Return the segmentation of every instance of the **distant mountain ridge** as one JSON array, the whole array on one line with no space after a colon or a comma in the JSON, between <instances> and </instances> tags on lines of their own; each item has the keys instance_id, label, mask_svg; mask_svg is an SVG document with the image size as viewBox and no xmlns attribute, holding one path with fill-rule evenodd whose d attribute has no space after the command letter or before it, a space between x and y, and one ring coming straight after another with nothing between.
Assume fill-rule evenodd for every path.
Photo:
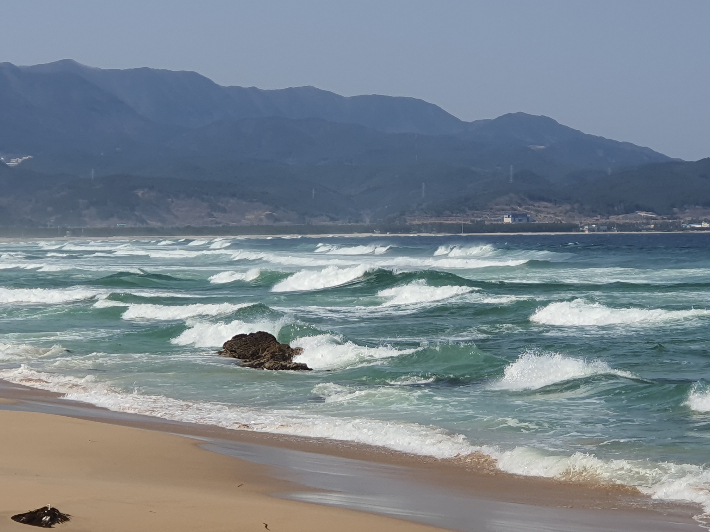
<instances>
[{"instance_id":1,"label":"distant mountain ridge","mask_svg":"<svg viewBox=\"0 0 710 532\"><path fill-rule=\"evenodd\" d=\"M93 208L95 223L102 218L92 202L106 202L110 196L123 198L121 216L128 216L147 196L139 183L149 183L165 209L167 198L183 198L199 190L210 191L204 200L204 223L248 223L246 215L223 216L217 211L230 208L216 200L221 186L232 197L279 214L274 221L377 219L430 208L446 211L446 205L461 205L462 198L477 206L507 195L561 197L557 192L581 185L592 188L595 181L650 165L671 162L669 157L644 147L583 133L543 116L516 113L466 123L433 104L415 98L372 95L345 97L312 87L263 90L252 87L223 87L196 73L140 68L121 70L87 67L69 59L41 65L19 66L0 62L0 155L33 156L17 169L10 169L4 186L5 194L31 194L32 187L19 189L18 172L70 199L57 205L50 195L41 195L54 215L43 215L33 207L36 223L50 223L64 216L62 209L71 209L74 221ZM96 197L82 180L94 175L103 191ZM132 217L132 223L159 223L160 218ZM179 215L167 214L162 219L176 221ZM296 197L301 205L289 204ZM76 180L76 185L58 186Z\"/></svg>"},{"instance_id":2,"label":"distant mountain ridge","mask_svg":"<svg viewBox=\"0 0 710 532\"><path fill-rule=\"evenodd\" d=\"M79 76L116 97L134 109L138 114L156 122L193 128L203 126L217 121L267 117L277 117L295 119L319 118L327 121L362 125L379 131L395 133L452 134L465 130L467 124L437 106L416 98L369 95L346 97L312 87L301 87L273 90L264 90L253 87L224 87L195 72L139 68L122 70L87 67L72 60L63 60L52 63L18 68L26 72L44 74L70 72Z\"/></svg>"}]
</instances>

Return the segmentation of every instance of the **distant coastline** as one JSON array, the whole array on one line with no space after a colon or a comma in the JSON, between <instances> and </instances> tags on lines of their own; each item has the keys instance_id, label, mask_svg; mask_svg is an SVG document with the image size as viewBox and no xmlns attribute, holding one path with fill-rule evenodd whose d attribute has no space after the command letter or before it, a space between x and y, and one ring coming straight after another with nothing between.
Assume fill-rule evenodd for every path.
<instances>
[{"instance_id":1,"label":"distant coastline","mask_svg":"<svg viewBox=\"0 0 710 532\"><path fill-rule=\"evenodd\" d=\"M162 227L121 226L107 227L48 227L42 228L0 227L0 240L31 238L50 239L107 238L144 237L249 237L254 238L280 236L305 236L322 237L329 236L352 237L413 236L512 235L534 234L541 235L566 234L587 234L579 224L567 223L476 224L463 224L442 223L423 226L412 225L358 224L280 225L206 226ZM588 233L595 234L663 233L692 234L710 232L706 229L648 229L640 225L636 227L632 225L618 229L610 224L610 230Z\"/></svg>"}]
</instances>

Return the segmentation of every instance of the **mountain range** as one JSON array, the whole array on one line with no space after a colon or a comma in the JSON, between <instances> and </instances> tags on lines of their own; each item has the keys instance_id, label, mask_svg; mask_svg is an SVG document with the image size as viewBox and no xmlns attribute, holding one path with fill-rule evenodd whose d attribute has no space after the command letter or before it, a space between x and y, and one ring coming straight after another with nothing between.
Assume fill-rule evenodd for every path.
<instances>
[{"instance_id":1,"label":"mountain range","mask_svg":"<svg viewBox=\"0 0 710 532\"><path fill-rule=\"evenodd\" d=\"M98 69L67 60L26 67L0 62L0 155L4 159L32 156L13 168L0 164L0 225L195 225L273 223L358 222L398 218L413 213L436 215L469 212L501 205L538 201L570 205L586 213L631 212L642 209L669 212L687 205L710 205L705 162L684 163L644 147L582 133L546 117L513 112L490 120L464 122L435 105L415 98L370 95L345 97L309 86L266 91L252 87L223 87L196 73L142 68L124 70ZM646 176L652 176L653 186L646 188Z\"/></svg>"}]
</instances>

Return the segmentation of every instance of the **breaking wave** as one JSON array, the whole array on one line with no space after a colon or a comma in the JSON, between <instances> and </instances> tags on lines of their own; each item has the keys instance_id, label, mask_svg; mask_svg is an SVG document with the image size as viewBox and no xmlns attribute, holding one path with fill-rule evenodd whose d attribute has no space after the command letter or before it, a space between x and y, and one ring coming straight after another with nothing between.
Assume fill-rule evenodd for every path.
<instances>
[{"instance_id":1,"label":"breaking wave","mask_svg":"<svg viewBox=\"0 0 710 532\"><path fill-rule=\"evenodd\" d=\"M628 372L613 369L604 362L599 360L589 361L565 356L558 353L540 353L533 351L529 351L522 354L518 359L507 366L501 379L491 384L492 389L517 391L522 390L532 390L567 381L598 375L614 375L627 378L634 378L635 376Z\"/></svg>"},{"instance_id":2,"label":"breaking wave","mask_svg":"<svg viewBox=\"0 0 710 532\"><path fill-rule=\"evenodd\" d=\"M320 243L315 249L315 253L322 253L330 255L381 255L387 252L391 246L366 245L348 246L342 246L331 244Z\"/></svg>"},{"instance_id":3,"label":"breaking wave","mask_svg":"<svg viewBox=\"0 0 710 532\"><path fill-rule=\"evenodd\" d=\"M442 429L413 423L390 422L360 418L340 418L321 415L314 415L284 410L275 411L205 402L190 402L161 396L122 392L96 380L93 376L81 378L38 372L23 365L19 369L0 371L0 378L13 382L64 394L67 399L84 402L115 411L153 416L177 421L218 426L229 429L242 429L281 434L348 441L369 445L382 446L405 453L447 458L468 454L480 449L470 445L464 436L450 433Z\"/></svg>"},{"instance_id":4,"label":"breaking wave","mask_svg":"<svg viewBox=\"0 0 710 532\"><path fill-rule=\"evenodd\" d=\"M334 266L329 266L321 270L303 270L296 273L281 281L272 287L272 292L282 292L305 291L317 290L345 285L362 277L369 269L366 265L359 265L346 268L341 268Z\"/></svg>"},{"instance_id":5,"label":"breaking wave","mask_svg":"<svg viewBox=\"0 0 710 532\"><path fill-rule=\"evenodd\" d=\"M83 288L51 289L39 288L24 289L16 288L0 288L0 304L57 304L73 302L94 298L104 292L101 291Z\"/></svg>"},{"instance_id":6,"label":"breaking wave","mask_svg":"<svg viewBox=\"0 0 710 532\"><path fill-rule=\"evenodd\" d=\"M434 256L464 257L479 256L487 256L496 251L495 247L489 244L483 244L485 245L469 246L447 245L438 246L438 249L434 252Z\"/></svg>"},{"instance_id":7,"label":"breaking wave","mask_svg":"<svg viewBox=\"0 0 710 532\"><path fill-rule=\"evenodd\" d=\"M0 343L0 360L24 360L30 358L37 358L45 356L51 356L68 351L58 343L48 348L44 347L38 347L27 344L16 344Z\"/></svg>"},{"instance_id":8,"label":"breaking wave","mask_svg":"<svg viewBox=\"0 0 710 532\"><path fill-rule=\"evenodd\" d=\"M699 382L694 384L685 403L684 404L694 411L705 413L710 412L710 386Z\"/></svg>"},{"instance_id":9,"label":"breaking wave","mask_svg":"<svg viewBox=\"0 0 710 532\"><path fill-rule=\"evenodd\" d=\"M361 346L349 341L344 342L341 337L328 334L298 338L291 342L292 347L302 347L304 352L293 360L303 362L313 369L331 369L348 367L371 363L377 360L413 353L417 349L407 349L399 350L389 346L369 347Z\"/></svg>"},{"instance_id":10,"label":"breaking wave","mask_svg":"<svg viewBox=\"0 0 710 532\"><path fill-rule=\"evenodd\" d=\"M228 247L232 244L231 240L225 239L216 239L210 244L209 248L212 249L223 249Z\"/></svg>"},{"instance_id":11,"label":"breaking wave","mask_svg":"<svg viewBox=\"0 0 710 532\"><path fill-rule=\"evenodd\" d=\"M540 324L558 326L595 326L618 325L653 325L710 315L707 310L699 309L677 311L658 309L625 308L619 309L613 308L597 303L589 303L580 299L576 299L570 302L555 302L539 309L530 317L530 321Z\"/></svg>"},{"instance_id":12,"label":"breaking wave","mask_svg":"<svg viewBox=\"0 0 710 532\"><path fill-rule=\"evenodd\" d=\"M378 292L378 296L387 299L383 306L404 305L410 305L438 301L448 299L471 292L475 288L463 286L428 286L424 280L417 280L406 285L385 289Z\"/></svg>"},{"instance_id":13,"label":"breaking wave","mask_svg":"<svg viewBox=\"0 0 710 532\"><path fill-rule=\"evenodd\" d=\"M122 318L126 320L184 320L198 316L221 316L230 314L240 309L251 306L251 303L237 304L224 303L215 304L164 305L133 303L126 303L106 299L102 299L93 306L97 308L116 307L128 307L126 311L122 314Z\"/></svg>"},{"instance_id":14,"label":"breaking wave","mask_svg":"<svg viewBox=\"0 0 710 532\"><path fill-rule=\"evenodd\" d=\"M209 277L210 283L217 284L224 284L239 281L243 281L250 282L255 280L259 277L261 273L259 269L254 268L244 272L227 271L216 274Z\"/></svg>"},{"instance_id":15,"label":"breaking wave","mask_svg":"<svg viewBox=\"0 0 710 532\"><path fill-rule=\"evenodd\" d=\"M188 328L170 342L176 345L194 345L195 347L212 348L221 347L223 343L230 339L237 334L246 334L261 331L265 331L277 336L280 330L286 323L285 321L264 321L249 323L238 320L235 320L227 323L223 322L213 323L199 321L193 318L187 320Z\"/></svg>"}]
</instances>

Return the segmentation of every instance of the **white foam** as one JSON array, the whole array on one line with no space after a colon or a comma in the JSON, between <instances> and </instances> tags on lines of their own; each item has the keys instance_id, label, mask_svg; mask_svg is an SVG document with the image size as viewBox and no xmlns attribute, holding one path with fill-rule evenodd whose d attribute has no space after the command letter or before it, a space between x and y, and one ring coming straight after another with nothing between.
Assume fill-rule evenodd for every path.
<instances>
[{"instance_id":1,"label":"white foam","mask_svg":"<svg viewBox=\"0 0 710 532\"><path fill-rule=\"evenodd\" d=\"M123 313L122 318L126 320L184 320L192 317L201 316L223 316L250 305L249 303L239 304L222 303L220 304L194 304L179 306L171 306L152 304L129 304L127 310Z\"/></svg>"},{"instance_id":2,"label":"white foam","mask_svg":"<svg viewBox=\"0 0 710 532\"><path fill-rule=\"evenodd\" d=\"M26 257L26 254L22 252L7 252L0 254L0 260L4 260L23 259Z\"/></svg>"},{"instance_id":3,"label":"white foam","mask_svg":"<svg viewBox=\"0 0 710 532\"><path fill-rule=\"evenodd\" d=\"M463 286L428 286L424 280L418 280L405 285L382 290L378 292L378 296L389 300L382 304L385 306L402 305L409 305L433 302L448 299L471 292L474 288Z\"/></svg>"},{"instance_id":4,"label":"white foam","mask_svg":"<svg viewBox=\"0 0 710 532\"><path fill-rule=\"evenodd\" d=\"M330 244L324 244L322 243L317 246L315 253L324 253L330 255L381 255L387 252L391 246L369 245L345 246L341 246Z\"/></svg>"},{"instance_id":5,"label":"white foam","mask_svg":"<svg viewBox=\"0 0 710 532\"><path fill-rule=\"evenodd\" d=\"M0 360L15 360L22 359L22 360L42 357L47 356L51 356L62 353L67 351L60 345L56 344L48 348L35 346L27 344L14 344L0 343Z\"/></svg>"},{"instance_id":6,"label":"white foam","mask_svg":"<svg viewBox=\"0 0 710 532\"><path fill-rule=\"evenodd\" d=\"M143 395L136 393L124 393L96 380L93 376L81 378L38 372L24 365L18 369L0 371L0 378L13 382L64 394L67 399L85 402L115 411L153 416L184 422L218 426L229 429L249 429L264 432L348 441L369 445L382 446L398 451L412 454L448 458L465 455L480 449L470 445L462 435L452 434L439 428L410 423L391 422L359 418L341 418L319 415L304 414L294 411L283 410L275 411L205 402L190 402L159 396Z\"/></svg>"},{"instance_id":7,"label":"white foam","mask_svg":"<svg viewBox=\"0 0 710 532\"><path fill-rule=\"evenodd\" d=\"M586 377L606 374L634 378L634 375L628 372L613 369L604 362L599 360L587 361L562 355L558 353L528 351L522 354L518 359L507 366L504 371L504 377L490 385L491 389L508 390L525 390L538 389L553 384Z\"/></svg>"},{"instance_id":8,"label":"white foam","mask_svg":"<svg viewBox=\"0 0 710 532\"><path fill-rule=\"evenodd\" d=\"M71 270L76 268L73 266L61 265L49 264L44 264L36 271L41 272L53 272L66 271Z\"/></svg>"},{"instance_id":9,"label":"white foam","mask_svg":"<svg viewBox=\"0 0 710 532\"><path fill-rule=\"evenodd\" d=\"M208 243L208 240L205 240L198 239L190 241L187 245L190 246L200 246L204 245Z\"/></svg>"},{"instance_id":10,"label":"white foam","mask_svg":"<svg viewBox=\"0 0 710 532\"><path fill-rule=\"evenodd\" d=\"M503 471L519 475L555 478L562 480L617 484L634 486L655 499L692 502L702 505L706 513L710 511L710 471L701 466L689 464L677 464L669 462L654 463L649 461L619 459L609 460L602 460L590 454L578 452L570 456L550 455L540 450L523 447L518 447L509 451L492 453L497 460L497 467Z\"/></svg>"},{"instance_id":11,"label":"white foam","mask_svg":"<svg viewBox=\"0 0 710 532\"><path fill-rule=\"evenodd\" d=\"M256 280L260 275L260 269L254 268L244 272L227 271L212 275L209 279L210 283L217 284L223 284L238 281L243 281L250 282Z\"/></svg>"},{"instance_id":12,"label":"white foam","mask_svg":"<svg viewBox=\"0 0 710 532\"><path fill-rule=\"evenodd\" d=\"M398 256L389 257L385 255L375 256L354 256L350 258L346 255L337 256L329 253L319 253L318 255L300 256L293 254L283 255L275 253L267 253L242 250L230 252L233 260L262 261L283 266L298 267L336 267L347 268L366 264L370 270L379 269L396 269L402 271L414 271L430 269L445 269L457 270L476 269L494 267L514 267L527 263L531 257L486 257L476 258L456 257L452 258L447 256L422 258L418 257Z\"/></svg>"},{"instance_id":13,"label":"white foam","mask_svg":"<svg viewBox=\"0 0 710 532\"><path fill-rule=\"evenodd\" d=\"M59 249L65 251L94 252L113 252L130 248L130 245L125 243L119 244L106 245L106 242L90 242L86 244L77 244L71 242L61 246Z\"/></svg>"},{"instance_id":14,"label":"white foam","mask_svg":"<svg viewBox=\"0 0 710 532\"><path fill-rule=\"evenodd\" d=\"M200 321L190 318L187 322L188 328L175 338L171 339L171 343L178 345L193 345L197 347L221 347L223 343L230 339L237 334L246 334L261 331L266 331L276 336L285 323L284 321L270 322L272 321L266 321L251 323L235 320L228 323L223 322L213 323Z\"/></svg>"},{"instance_id":15,"label":"white foam","mask_svg":"<svg viewBox=\"0 0 710 532\"><path fill-rule=\"evenodd\" d=\"M33 288L31 289L9 288L0 288L0 304L58 304L78 301L93 298L102 293L102 291L80 288L54 289Z\"/></svg>"},{"instance_id":16,"label":"white foam","mask_svg":"<svg viewBox=\"0 0 710 532\"><path fill-rule=\"evenodd\" d=\"M464 257L479 256L488 256L495 252L496 248L489 244L482 244L484 245L469 246L447 245L442 245L434 252L434 256Z\"/></svg>"},{"instance_id":17,"label":"white foam","mask_svg":"<svg viewBox=\"0 0 710 532\"><path fill-rule=\"evenodd\" d=\"M309 291L341 286L347 284L356 280L363 276L369 269L364 264L347 268L339 268L335 266L331 266L327 267L322 270L302 270L281 281L272 287L273 292Z\"/></svg>"},{"instance_id":18,"label":"white foam","mask_svg":"<svg viewBox=\"0 0 710 532\"><path fill-rule=\"evenodd\" d=\"M222 239L216 239L210 244L209 248L212 249L222 249L226 248L230 246L232 242L230 240Z\"/></svg>"},{"instance_id":19,"label":"white foam","mask_svg":"<svg viewBox=\"0 0 710 532\"><path fill-rule=\"evenodd\" d=\"M233 255L233 251L216 249L194 250L164 248L158 249L143 248L139 249L121 249L117 250L112 254L108 256L116 257L147 256L153 259L192 259L205 256L216 256ZM96 252L93 256L107 256L107 255Z\"/></svg>"},{"instance_id":20,"label":"white foam","mask_svg":"<svg viewBox=\"0 0 710 532\"><path fill-rule=\"evenodd\" d=\"M303 362L313 369L329 369L349 367L357 365L369 364L379 360L412 353L417 349L407 349L399 350L389 346L368 347L358 345L350 341L344 342L341 337L328 334L298 338L290 343L291 346L303 348L303 353L297 356L294 360L298 362Z\"/></svg>"},{"instance_id":21,"label":"white foam","mask_svg":"<svg viewBox=\"0 0 710 532\"><path fill-rule=\"evenodd\" d=\"M427 384L431 383L435 381L435 377L424 377L416 375L406 375L393 380L387 382L390 384L396 386L414 386Z\"/></svg>"},{"instance_id":22,"label":"white foam","mask_svg":"<svg viewBox=\"0 0 710 532\"><path fill-rule=\"evenodd\" d=\"M701 466L666 462L655 463L644 460L602 460L590 454L576 453L570 456L552 455L536 448L520 447L505 451L496 447L471 445L463 435L450 433L440 428L411 423L384 421L359 418L341 418L282 410L276 411L205 402L190 402L162 396L123 392L97 380L92 374L83 378L38 372L23 364L20 368L0 371L0 378L12 382L64 394L66 399L85 402L114 411L158 417L175 421L217 426L229 429L246 429L264 432L346 441L383 447L402 452L445 459L458 457L464 460L474 453L492 456L500 470L513 474L554 478L562 480L632 485L655 499L695 502L703 506L705 512L710 512L710 471ZM340 394L344 400L356 390L315 388L334 397Z\"/></svg>"},{"instance_id":23,"label":"white foam","mask_svg":"<svg viewBox=\"0 0 710 532\"><path fill-rule=\"evenodd\" d=\"M175 243L175 241L169 240L164 240L157 243L158 246L164 246L171 245Z\"/></svg>"},{"instance_id":24,"label":"white foam","mask_svg":"<svg viewBox=\"0 0 710 532\"><path fill-rule=\"evenodd\" d=\"M684 404L696 412L704 412L702 413L710 412L710 386L699 383L695 383L691 390L687 399Z\"/></svg>"},{"instance_id":25,"label":"white foam","mask_svg":"<svg viewBox=\"0 0 710 532\"><path fill-rule=\"evenodd\" d=\"M312 393L323 398L325 403L356 403L360 405L366 404L370 406L378 407L389 406L400 406L414 403L421 392L420 390L389 386L385 386L358 388L353 386L344 386L329 382L318 384L312 389Z\"/></svg>"},{"instance_id":26,"label":"white foam","mask_svg":"<svg viewBox=\"0 0 710 532\"><path fill-rule=\"evenodd\" d=\"M634 325L639 326L654 325L710 315L706 309L698 309L677 311L658 309L625 308L619 309L613 308L597 303L589 303L579 298L570 302L555 302L537 310L530 318L532 322L546 325L561 326L596 326L619 325Z\"/></svg>"},{"instance_id":27,"label":"white foam","mask_svg":"<svg viewBox=\"0 0 710 532\"><path fill-rule=\"evenodd\" d=\"M5 262L0 264L0 270L15 269L23 269L27 270L38 269L42 268L44 265L40 263L9 263Z\"/></svg>"}]
</instances>

